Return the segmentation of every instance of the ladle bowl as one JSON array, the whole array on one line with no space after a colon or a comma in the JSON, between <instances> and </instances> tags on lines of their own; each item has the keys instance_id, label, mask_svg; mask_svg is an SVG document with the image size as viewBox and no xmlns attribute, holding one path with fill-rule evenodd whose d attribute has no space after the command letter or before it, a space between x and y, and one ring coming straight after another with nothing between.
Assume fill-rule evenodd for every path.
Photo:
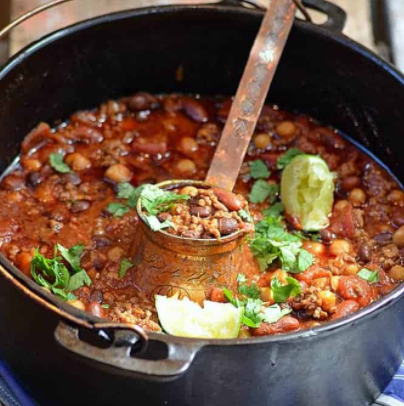
<instances>
[{"instance_id":1,"label":"ladle bowl","mask_svg":"<svg viewBox=\"0 0 404 406\"><path fill-rule=\"evenodd\" d=\"M155 293L170 296L177 295L181 298L186 296L193 301L201 303L208 298L212 288L225 286L230 289L235 289L238 272L248 273L247 267L255 267L251 263L255 263L252 258L246 258L252 256L247 244L243 244L247 236L245 232L241 230L219 239L196 239L177 236L164 231L152 231L143 218L141 203L141 198L136 205L140 224L134 237L132 256L133 261L136 266L133 282L145 295L152 299ZM201 188L211 188L212 186L205 182L194 180L171 180L156 184L160 188L170 190L190 186Z\"/></svg>"}]
</instances>

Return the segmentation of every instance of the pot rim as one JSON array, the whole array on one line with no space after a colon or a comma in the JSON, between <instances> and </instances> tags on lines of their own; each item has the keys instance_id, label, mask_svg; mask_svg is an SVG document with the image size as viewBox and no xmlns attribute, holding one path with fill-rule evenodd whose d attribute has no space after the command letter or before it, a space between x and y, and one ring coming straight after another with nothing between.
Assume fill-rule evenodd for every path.
<instances>
[{"instance_id":1,"label":"pot rim","mask_svg":"<svg viewBox=\"0 0 404 406\"><path fill-rule=\"evenodd\" d=\"M176 5L156 6L137 9L131 9L107 14L79 22L51 33L31 43L11 58L0 70L0 81L4 79L10 72L27 58L39 50L57 41L61 38L89 29L95 26L132 18L161 13L180 13L192 11L197 11L209 13L234 13L256 17L262 16L262 11L240 7L230 7L219 4ZM404 293L404 283L381 299L347 317L312 328L295 332L272 336L256 337L245 339L203 339L178 337L157 333L147 332L149 339L158 341L202 347L210 345L245 345L275 343L300 339L308 339L320 335L328 335L357 323L366 321L369 317L387 309L402 297ZM93 328L103 320L75 308L45 290L25 275L0 253L0 273L20 290L38 303L65 319L87 328ZM328 41L335 42L375 64L392 76L404 86L404 75L397 70L394 66L383 60L372 51L342 34L302 20L296 19L293 26L311 33L325 37ZM0 178L6 175L8 171L6 169Z\"/></svg>"}]
</instances>

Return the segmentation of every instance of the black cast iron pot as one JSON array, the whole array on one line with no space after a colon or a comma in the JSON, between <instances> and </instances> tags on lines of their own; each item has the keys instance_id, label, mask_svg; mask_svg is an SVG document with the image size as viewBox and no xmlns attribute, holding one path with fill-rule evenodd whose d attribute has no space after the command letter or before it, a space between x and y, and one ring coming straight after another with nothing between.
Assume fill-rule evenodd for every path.
<instances>
[{"instance_id":1,"label":"black cast iron pot","mask_svg":"<svg viewBox=\"0 0 404 406\"><path fill-rule=\"evenodd\" d=\"M324 406L360 406L369 404L386 386L404 356L404 285L381 300L345 319L309 330L280 336L238 340L196 340L149 334L149 341L134 327L119 329L73 308L40 289L0 255L0 353L41 406L86 405L109 406L155 405L190 406L243 405ZM161 93L175 92L234 95L262 16L261 10L242 8L236 1L227 1L216 5L159 7L118 13L91 20L57 32L28 47L8 63L0 73L0 166L3 171L18 152L18 147L24 136L40 121L52 122L67 117L76 110L95 106L108 99L131 94L139 90ZM304 2L330 15L325 27L296 20L269 98L286 108L299 110L338 128L366 147L403 180L404 79L396 70L362 47L340 34L346 16L341 10L321 0L312 0ZM180 83L174 79L178 66L183 66L184 78Z\"/></svg>"}]
</instances>

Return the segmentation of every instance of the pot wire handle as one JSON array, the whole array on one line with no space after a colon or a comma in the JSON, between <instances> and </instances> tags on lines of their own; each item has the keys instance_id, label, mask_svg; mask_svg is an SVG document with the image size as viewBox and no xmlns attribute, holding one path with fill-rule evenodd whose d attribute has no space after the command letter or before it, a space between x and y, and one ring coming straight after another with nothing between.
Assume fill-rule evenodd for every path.
<instances>
[{"instance_id":1,"label":"pot wire handle","mask_svg":"<svg viewBox=\"0 0 404 406\"><path fill-rule=\"evenodd\" d=\"M43 12L44 11L50 9L67 2L74 1L72 0L55 0L37 7L31 10L26 12L18 17L5 27L0 30L0 40L13 29L32 17Z\"/></svg>"},{"instance_id":2,"label":"pot wire handle","mask_svg":"<svg viewBox=\"0 0 404 406\"><path fill-rule=\"evenodd\" d=\"M84 341L79 338L79 329L76 327L61 321L58 325L55 331L55 339L60 345L69 351L88 359L102 363L112 367L152 377L170 377L174 378L181 375L189 369L195 356L202 346L196 343L182 344L172 343L165 339L164 334L159 341L164 342L168 348L168 353L167 358L160 360L151 360L136 358L130 355L134 346L140 344L140 352L143 352L147 346L148 339L146 334L140 327L133 325L127 325L115 323L98 323L94 325L94 330L98 331L99 335L104 335L105 330L111 330L114 334L110 347L106 348L101 348Z\"/></svg>"}]
</instances>

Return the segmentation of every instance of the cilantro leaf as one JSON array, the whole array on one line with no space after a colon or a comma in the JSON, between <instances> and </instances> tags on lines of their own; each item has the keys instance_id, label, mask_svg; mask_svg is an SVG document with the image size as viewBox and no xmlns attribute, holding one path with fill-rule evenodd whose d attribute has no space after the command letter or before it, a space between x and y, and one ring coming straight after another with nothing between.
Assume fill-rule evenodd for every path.
<instances>
[{"instance_id":1,"label":"cilantro leaf","mask_svg":"<svg viewBox=\"0 0 404 406\"><path fill-rule=\"evenodd\" d=\"M275 202L276 199L279 192L279 185L269 184L264 180L260 179L255 182L253 186L249 195L249 201L252 203L263 203L268 199L271 204Z\"/></svg>"},{"instance_id":2,"label":"cilantro leaf","mask_svg":"<svg viewBox=\"0 0 404 406\"><path fill-rule=\"evenodd\" d=\"M262 313L262 308L263 302L259 299L253 299L249 298L246 303L244 311L243 323L250 327L257 328L259 327L265 315Z\"/></svg>"},{"instance_id":3,"label":"cilantro leaf","mask_svg":"<svg viewBox=\"0 0 404 406\"><path fill-rule=\"evenodd\" d=\"M284 205L281 203L275 203L269 208L264 210L263 213L265 216L276 217L280 216L284 210Z\"/></svg>"},{"instance_id":4,"label":"cilantro leaf","mask_svg":"<svg viewBox=\"0 0 404 406\"><path fill-rule=\"evenodd\" d=\"M313 263L313 257L311 253L303 249L301 249L299 253L298 262L298 269L301 273L302 272L309 268Z\"/></svg>"},{"instance_id":5,"label":"cilantro leaf","mask_svg":"<svg viewBox=\"0 0 404 406\"><path fill-rule=\"evenodd\" d=\"M244 295L249 298L253 299L257 299L260 298L260 291L257 285L255 284L248 285L244 284L240 284L238 290L239 293Z\"/></svg>"},{"instance_id":6,"label":"cilantro leaf","mask_svg":"<svg viewBox=\"0 0 404 406\"><path fill-rule=\"evenodd\" d=\"M299 282L295 279L291 277L286 277L287 284L285 285L281 284L281 283L277 277L273 277L271 281L271 288L273 295L274 301L277 303L286 303L290 296L295 297L300 294L302 290Z\"/></svg>"},{"instance_id":7,"label":"cilantro leaf","mask_svg":"<svg viewBox=\"0 0 404 406\"><path fill-rule=\"evenodd\" d=\"M137 188L133 187L130 183L126 182L122 183L121 182L118 186L118 198L123 199L129 199L136 194L136 192Z\"/></svg>"},{"instance_id":8,"label":"cilantro leaf","mask_svg":"<svg viewBox=\"0 0 404 406\"><path fill-rule=\"evenodd\" d=\"M133 265L128 259L124 258L121 262L120 264L119 271L118 276L119 274L119 278L124 278L128 269L132 267Z\"/></svg>"},{"instance_id":9,"label":"cilantro leaf","mask_svg":"<svg viewBox=\"0 0 404 406\"><path fill-rule=\"evenodd\" d=\"M66 248L59 244L57 244L57 248L60 252L62 256L71 266L75 272L79 272L82 271L80 264L81 257L84 251L84 245L80 244L74 246L69 249Z\"/></svg>"},{"instance_id":10,"label":"cilantro leaf","mask_svg":"<svg viewBox=\"0 0 404 406\"><path fill-rule=\"evenodd\" d=\"M85 270L81 270L81 271L77 273L71 277L67 288L68 291L73 291L85 285L90 286L91 284L91 280L86 271Z\"/></svg>"},{"instance_id":11,"label":"cilantro leaf","mask_svg":"<svg viewBox=\"0 0 404 406\"><path fill-rule=\"evenodd\" d=\"M277 167L279 170L283 170L291 161L293 158L299 155L304 155L304 151L303 153L300 149L295 148L291 148L279 157L277 163Z\"/></svg>"},{"instance_id":12,"label":"cilantro leaf","mask_svg":"<svg viewBox=\"0 0 404 406\"><path fill-rule=\"evenodd\" d=\"M285 316L291 313L293 309L287 308L282 309L278 304L276 304L266 308L264 311L264 316L263 321L264 321L268 323L274 323L278 321Z\"/></svg>"},{"instance_id":13,"label":"cilantro leaf","mask_svg":"<svg viewBox=\"0 0 404 406\"><path fill-rule=\"evenodd\" d=\"M378 270L372 271L366 268L362 268L357 274L359 277L366 281L370 284L374 284L378 282L379 282L379 272Z\"/></svg>"},{"instance_id":14,"label":"cilantro leaf","mask_svg":"<svg viewBox=\"0 0 404 406\"><path fill-rule=\"evenodd\" d=\"M124 215L129 212L129 208L124 205L120 203L110 203L107 207L107 211L115 217L121 217Z\"/></svg>"},{"instance_id":15,"label":"cilantro leaf","mask_svg":"<svg viewBox=\"0 0 404 406\"><path fill-rule=\"evenodd\" d=\"M237 282L240 283L245 283L247 279L246 278L245 274L241 273L238 273L237 278Z\"/></svg>"},{"instance_id":16,"label":"cilantro leaf","mask_svg":"<svg viewBox=\"0 0 404 406\"><path fill-rule=\"evenodd\" d=\"M72 301L77 299L77 296L70 292L67 295L67 301Z\"/></svg>"},{"instance_id":17,"label":"cilantro leaf","mask_svg":"<svg viewBox=\"0 0 404 406\"><path fill-rule=\"evenodd\" d=\"M101 307L105 309L109 309L110 305L108 304L102 304Z\"/></svg>"},{"instance_id":18,"label":"cilantro leaf","mask_svg":"<svg viewBox=\"0 0 404 406\"><path fill-rule=\"evenodd\" d=\"M242 209L238 211L238 215L242 218L241 219L252 224L253 220L250 214L247 210L243 209Z\"/></svg>"},{"instance_id":19,"label":"cilantro leaf","mask_svg":"<svg viewBox=\"0 0 404 406\"><path fill-rule=\"evenodd\" d=\"M71 172L71 170L69 166L64 162L64 157L62 153L58 152L50 155L49 159L50 161L50 165L58 172L63 173L67 173Z\"/></svg>"},{"instance_id":20,"label":"cilantro leaf","mask_svg":"<svg viewBox=\"0 0 404 406\"><path fill-rule=\"evenodd\" d=\"M175 225L169 220L167 220L162 223L160 222L156 216L143 216L143 218L152 231L159 231L166 228L175 228Z\"/></svg>"},{"instance_id":21,"label":"cilantro leaf","mask_svg":"<svg viewBox=\"0 0 404 406\"><path fill-rule=\"evenodd\" d=\"M270 177L271 173L268 169L267 165L260 159L257 160L253 161L251 161L248 163L250 167L250 174L252 178L257 179L265 179Z\"/></svg>"}]
</instances>

